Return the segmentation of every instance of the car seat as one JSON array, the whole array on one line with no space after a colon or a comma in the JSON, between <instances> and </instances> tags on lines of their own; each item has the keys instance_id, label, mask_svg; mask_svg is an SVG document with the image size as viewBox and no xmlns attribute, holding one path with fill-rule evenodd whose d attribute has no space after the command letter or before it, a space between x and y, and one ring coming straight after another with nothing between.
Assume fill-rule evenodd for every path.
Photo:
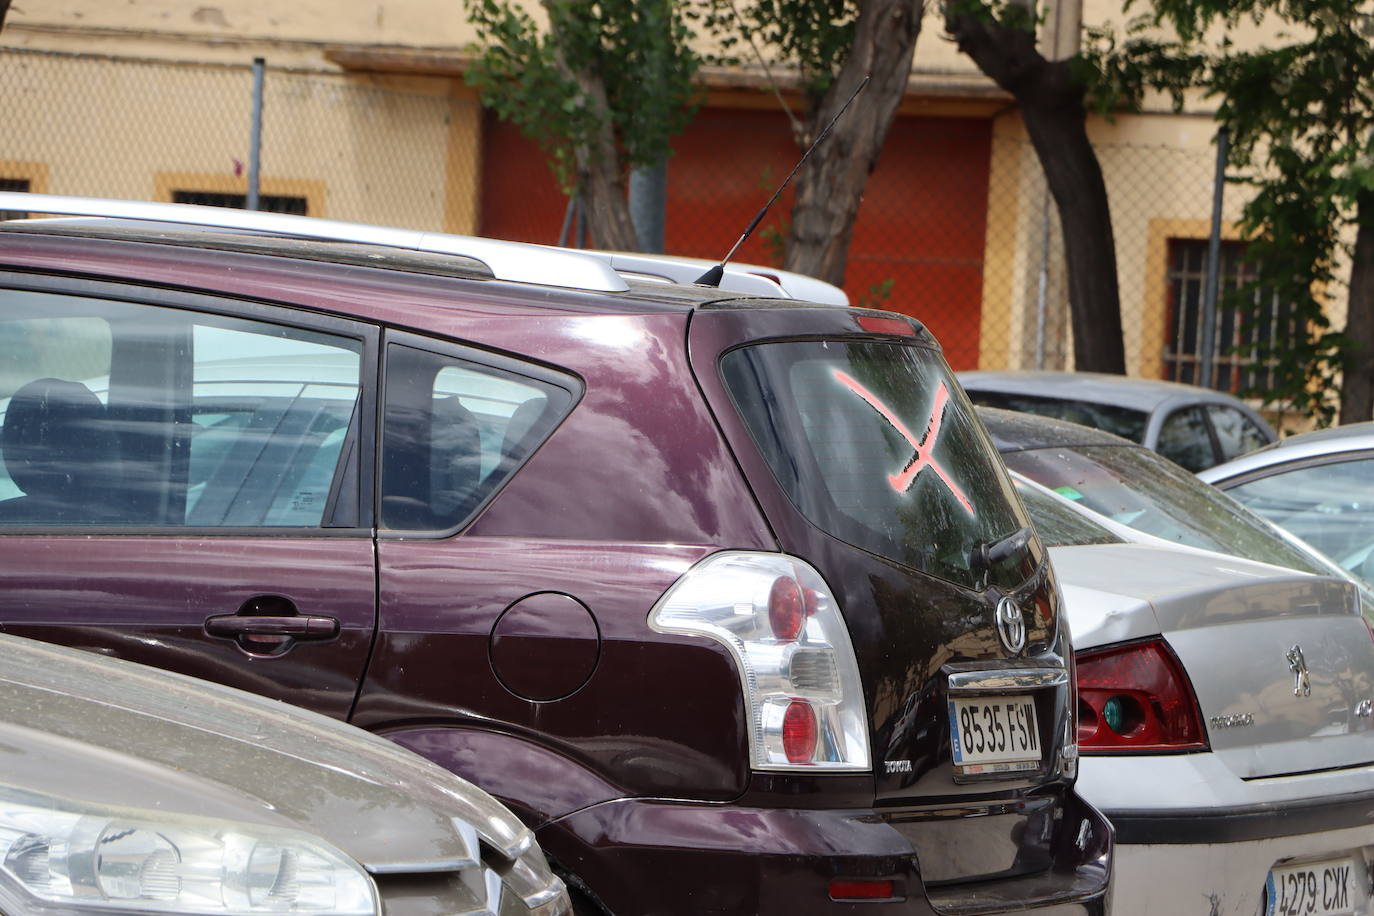
<instances>
[{"instance_id":1,"label":"car seat","mask_svg":"<svg viewBox=\"0 0 1374 916\"><path fill-rule=\"evenodd\" d=\"M118 466L118 441L108 422L105 407L84 384L52 378L42 378L26 383L11 396L0 431L0 456L11 479L24 495L0 501L0 523L42 525L96 523L110 519L108 509Z\"/></svg>"}]
</instances>

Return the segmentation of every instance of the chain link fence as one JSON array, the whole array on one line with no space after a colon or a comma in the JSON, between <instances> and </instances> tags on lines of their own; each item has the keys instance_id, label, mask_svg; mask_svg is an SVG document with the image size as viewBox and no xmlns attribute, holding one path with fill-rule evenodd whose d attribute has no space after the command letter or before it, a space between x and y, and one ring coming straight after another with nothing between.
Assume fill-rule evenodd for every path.
<instances>
[{"instance_id":1,"label":"chain link fence","mask_svg":"<svg viewBox=\"0 0 1374 916\"><path fill-rule=\"evenodd\" d=\"M1072 345L1059 221L1034 153L1014 115L996 118L900 118L872 178L854 230L846 286L852 300L911 313L931 326L956 368L1072 368ZM566 229L567 200L528 143L487 116L454 78L386 78L269 69L262 99L261 192L264 207L335 218L554 244ZM252 65L209 65L0 49L0 95L6 114L0 149L0 188L88 196L240 205L246 200L254 103ZM1128 370L1133 375L1194 380L1200 342L1199 324L1215 170L1210 119L1160 115L1093 124L1093 135L1109 191L1115 233ZM799 155L781 114L704 109L668 165L668 252L718 259ZM784 198L738 259L765 264L776 261L790 201ZM1244 330L1233 321L1216 336L1219 364ZM1222 224L1234 223L1243 201L1237 188L1228 185ZM1239 275L1238 242L1227 243L1232 283ZM1239 370L1216 378L1221 387L1235 387Z\"/></svg>"},{"instance_id":2,"label":"chain link fence","mask_svg":"<svg viewBox=\"0 0 1374 916\"><path fill-rule=\"evenodd\" d=\"M166 62L0 49L0 94L5 110L0 180L24 183L29 190L74 195L149 200L239 203L247 197L253 98L252 62L236 66ZM454 200L445 177L456 174L469 186L477 169L477 150L467 130L453 138L457 121L473 118L474 102L450 97L447 81L413 79L403 91L349 77L269 69L264 85L260 188L265 202L277 209L328 217L441 229L450 223L473 224L471 201Z\"/></svg>"}]
</instances>

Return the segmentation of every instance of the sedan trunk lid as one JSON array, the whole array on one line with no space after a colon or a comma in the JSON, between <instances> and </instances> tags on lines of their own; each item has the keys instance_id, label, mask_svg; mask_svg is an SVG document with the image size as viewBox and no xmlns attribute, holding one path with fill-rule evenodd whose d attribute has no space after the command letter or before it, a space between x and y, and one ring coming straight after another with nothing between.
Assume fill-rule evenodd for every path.
<instances>
[{"instance_id":1,"label":"sedan trunk lid","mask_svg":"<svg viewBox=\"0 0 1374 916\"><path fill-rule=\"evenodd\" d=\"M1057 572L1076 588L1099 592L1096 604L1070 596L1070 623L1079 649L1116 637L1162 633L1182 663L1195 690L1212 750L1242 779L1263 778L1367 764L1374 759L1374 641L1359 612L1358 593L1351 583L1211 553L1132 544L1056 548L1052 553Z\"/></svg>"}]
</instances>

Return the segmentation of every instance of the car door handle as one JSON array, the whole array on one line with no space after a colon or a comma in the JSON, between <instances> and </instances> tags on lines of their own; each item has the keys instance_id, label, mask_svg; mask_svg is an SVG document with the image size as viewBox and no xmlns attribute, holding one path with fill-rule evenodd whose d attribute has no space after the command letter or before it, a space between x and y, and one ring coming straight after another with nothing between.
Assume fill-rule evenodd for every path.
<instances>
[{"instance_id":1,"label":"car door handle","mask_svg":"<svg viewBox=\"0 0 1374 916\"><path fill-rule=\"evenodd\" d=\"M210 617L205 622L205 631L212 636L234 638L247 635L292 637L299 640L316 640L333 638L339 631L339 620L324 616L260 616L233 614Z\"/></svg>"}]
</instances>

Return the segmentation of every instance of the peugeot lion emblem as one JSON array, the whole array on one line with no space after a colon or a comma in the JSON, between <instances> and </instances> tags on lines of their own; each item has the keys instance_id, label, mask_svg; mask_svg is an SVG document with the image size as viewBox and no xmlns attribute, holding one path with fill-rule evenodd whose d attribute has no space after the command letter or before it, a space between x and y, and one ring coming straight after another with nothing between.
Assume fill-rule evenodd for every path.
<instances>
[{"instance_id":1,"label":"peugeot lion emblem","mask_svg":"<svg viewBox=\"0 0 1374 916\"><path fill-rule=\"evenodd\" d=\"M1294 686L1293 691L1295 696L1308 697L1311 693L1309 671L1300 645L1296 645L1286 652L1286 656L1290 669L1294 676Z\"/></svg>"},{"instance_id":2,"label":"peugeot lion emblem","mask_svg":"<svg viewBox=\"0 0 1374 916\"><path fill-rule=\"evenodd\" d=\"M1026 645L1026 628L1021 611L1014 600L1009 597L1003 597L996 606L995 618L999 636L1005 648L1013 655L1020 653Z\"/></svg>"}]
</instances>

